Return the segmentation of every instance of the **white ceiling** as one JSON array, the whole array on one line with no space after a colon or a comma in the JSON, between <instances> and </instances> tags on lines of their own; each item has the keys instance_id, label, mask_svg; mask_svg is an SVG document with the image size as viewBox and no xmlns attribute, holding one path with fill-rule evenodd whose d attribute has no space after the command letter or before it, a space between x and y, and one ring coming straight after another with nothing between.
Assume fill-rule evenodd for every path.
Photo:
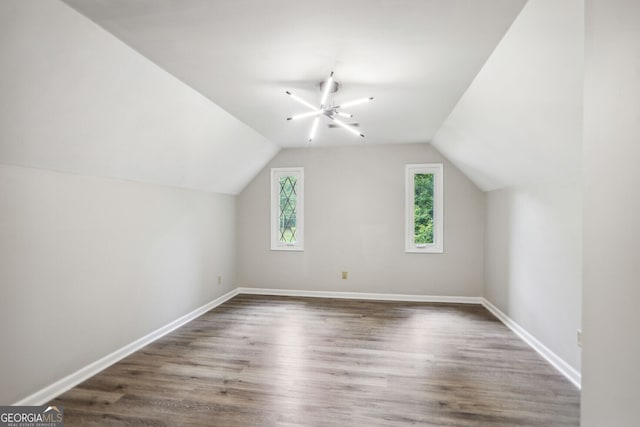
<instances>
[{"instance_id":1,"label":"white ceiling","mask_svg":"<svg viewBox=\"0 0 640 427\"><path fill-rule=\"evenodd\" d=\"M459 168L483 190L488 191L505 187L545 182L564 182L579 179L582 151L582 117L584 45L584 0L530 0L433 139L432 144Z\"/></svg>"},{"instance_id":2,"label":"white ceiling","mask_svg":"<svg viewBox=\"0 0 640 427\"><path fill-rule=\"evenodd\" d=\"M229 1L195 0L66 0L64 1L276 144L286 147L306 145L310 122L286 122L287 116L304 110L283 93L288 89L315 104L320 96L317 84L333 70L342 86L334 100L340 102L364 96L375 96L374 103L352 108L368 143L428 142L440 127L524 5L526 0L327 0L320 2L293 0L239 0ZM361 143L361 139L339 129L329 129L324 125L317 136L317 145Z\"/></svg>"}]
</instances>

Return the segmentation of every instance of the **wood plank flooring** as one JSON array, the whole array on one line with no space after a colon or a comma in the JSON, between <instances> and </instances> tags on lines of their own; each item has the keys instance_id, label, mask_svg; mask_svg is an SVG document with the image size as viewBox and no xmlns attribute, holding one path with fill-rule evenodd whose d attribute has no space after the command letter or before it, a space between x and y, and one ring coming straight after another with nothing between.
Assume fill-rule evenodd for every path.
<instances>
[{"instance_id":1,"label":"wood plank flooring","mask_svg":"<svg viewBox=\"0 0 640 427\"><path fill-rule=\"evenodd\" d=\"M66 426L130 425L135 426L327 426L579 426L579 391L481 306L467 305L389 302L240 295L109 368L51 402L64 407Z\"/></svg>"}]
</instances>

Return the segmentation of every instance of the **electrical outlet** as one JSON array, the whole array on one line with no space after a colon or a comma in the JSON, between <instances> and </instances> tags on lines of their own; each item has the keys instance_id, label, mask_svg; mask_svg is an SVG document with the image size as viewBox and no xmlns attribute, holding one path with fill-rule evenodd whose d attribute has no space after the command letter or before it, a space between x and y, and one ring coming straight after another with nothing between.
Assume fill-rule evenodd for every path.
<instances>
[{"instance_id":1,"label":"electrical outlet","mask_svg":"<svg viewBox=\"0 0 640 427\"><path fill-rule=\"evenodd\" d=\"M217 279L218 284L222 284L222 276L218 276Z\"/></svg>"},{"instance_id":2,"label":"electrical outlet","mask_svg":"<svg viewBox=\"0 0 640 427\"><path fill-rule=\"evenodd\" d=\"M577 331L577 343L578 347L582 347L582 331L583 330L579 329Z\"/></svg>"},{"instance_id":3,"label":"electrical outlet","mask_svg":"<svg viewBox=\"0 0 640 427\"><path fill-rule=\"evenodd\" d=\"M348 280L348 272L344 271L341 274L341 278L346 280L347 278Z\"/></svg>"}]
</instances>

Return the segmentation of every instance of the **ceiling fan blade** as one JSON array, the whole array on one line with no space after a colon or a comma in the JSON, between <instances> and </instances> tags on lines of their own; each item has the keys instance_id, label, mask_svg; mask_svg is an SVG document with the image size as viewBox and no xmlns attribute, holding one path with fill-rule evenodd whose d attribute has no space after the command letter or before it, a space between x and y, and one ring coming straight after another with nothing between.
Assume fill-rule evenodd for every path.
<instances>
[{"instance_id":1,"label":"ceiling fan blade","mask_svg":"<svg viewBox=\"0 0 640 427\"><path fill-rule=\"evenodd\" d=\"M365 135L357 130L338 119L332 116L326 116L328 117L332 120L338 125L343 128L354 134L364 138L366 136Z\"/></svg>"},{"instance_id":2,"label":"ceiling fan blade","mask_svg":"<svg viewBox=\"0 0 640 427\"><path fill-rule=\"evenodd\" d=\"M340 111L338 111L334 112L342 117L349 118L353 118L353 114L347 113Z\"/></svg>"},{"instance_id":3,"label":"ceiling fan blade","mask_svg":"<svg viewBox=\"0 0 640 427\"><path fill-rule=\"evenodd\" d=\"M340 128L340 126L334 123L329 123L327 126L327 127L332 129L339 128ZM360 123L356 122L346 123L350 126L356 128L360 127Z\"/></svg>"}]
</instances>

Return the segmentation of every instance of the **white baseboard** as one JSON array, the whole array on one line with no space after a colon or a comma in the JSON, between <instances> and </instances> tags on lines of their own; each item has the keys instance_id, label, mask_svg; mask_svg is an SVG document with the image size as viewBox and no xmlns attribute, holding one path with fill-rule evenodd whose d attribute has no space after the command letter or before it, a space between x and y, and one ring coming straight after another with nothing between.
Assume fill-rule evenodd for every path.
<instances>
[{"instance_id":1,"label":"white baseboard","mask_svg":"<svg viewBox=\"0 0 640 427\"><path fill-rule=\"evenodd\" d=\"M485 298L482 298L482 305L499 319L503 323L552 365L579 389L581 389L581 374L534 337Z\"/></svg>"},{"instance_id":2,"label":"white baseboard","mask_svg":"<svg viewBox=\"0 0 640 427\"><path fill-rule=\"evenodd\" d=\"M19 406L28 405L42 405L63 393L131 354L207 312L238 294L238 288L227 293L204 305L158 329L111 353L48 386L30 395L14 404Z\"/></svg>"},{"instance_id":3,"label":"white baseboard","mask_svg":"<svg viewBox=\"0 0 640 427\"><path fill-rule=\"evenodd\" d=\"M421 302L451 303L466 304L482 304L483 298L479 297L449 296L437 296L421 295L401 294L379 293L343 292L335 291L312 291L304 290L274 289L243 287L239 287L237 290L239 294L247 294L302 297L328 298L349 299L374 300L390 301Z\"/></svg>"}]
</instances>

